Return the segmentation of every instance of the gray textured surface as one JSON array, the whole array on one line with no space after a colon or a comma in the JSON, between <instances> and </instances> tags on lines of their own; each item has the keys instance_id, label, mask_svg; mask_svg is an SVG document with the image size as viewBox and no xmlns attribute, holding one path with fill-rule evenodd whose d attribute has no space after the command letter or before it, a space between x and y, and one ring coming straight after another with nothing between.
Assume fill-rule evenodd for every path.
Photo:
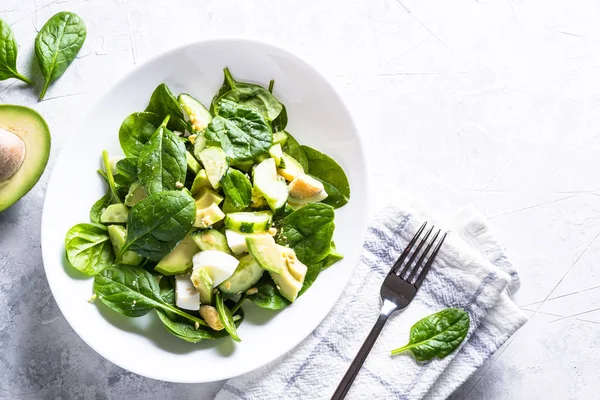
<instances>
[{"instance_id":1,"label":"gray textured surface","mask_svg":"<svg viewBox=\"0 0 600 400\"><path fill-rule=\"evenodd\" d=\"M454 213L463 204L474 203L490 218L491 224L521 272L522 286L515 302L533 318L455 394L454 399L594 399L600 390L600 275L597 261L600 256L600 201L598 179L600 168L600 86L598 82L600 27L600 8L596 0L454 0L331 0L243 0L0 0L0 17L10 23L20 44L19 65L27 73L36 32L52 14L66 9L79 13L88 24L88 38L77 60L49 91L45 102L36 102L40 83L34 91L12 80L0 82L0 102L33 106L47 119L53 138L50 164L40 183L16 206L0 215L0 399L63 398L211 398L218 385L173 385L140 378L113 366L89 349L64 321L49 292L41 263L39 224L46 183L61 146L104 87L138 64L176 45L209 36L232 35L272 41L301 54L331 78L354 111L371 162L375 206L391 184L399 186L417 202L441 215Z\"/></svg>"}]
</instances>

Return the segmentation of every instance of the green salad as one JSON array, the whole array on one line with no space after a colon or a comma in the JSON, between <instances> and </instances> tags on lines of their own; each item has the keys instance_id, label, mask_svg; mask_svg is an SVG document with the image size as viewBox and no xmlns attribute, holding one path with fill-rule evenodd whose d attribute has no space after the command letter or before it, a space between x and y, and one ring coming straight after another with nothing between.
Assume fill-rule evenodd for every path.
<instances>
[{"instance_id":1,"label":"green salad","mask_svg":"<svg viewBox=\"0 0 600 400\"><path fill-rule=\"evenodd\" d=\"M225 67L223 84L208 108L189 94L174 95L165 84L159 85L152 94L146 110L128 115L119 129L119 141L125 156L111 157L105 150L102 154L103 169L97 170L107 184L107 192L90 209L90 223L77 224L68 231L65 239L66 257L70 265L86 275L94 276L92 300L97 299L113 310L129 317L137 317L155 311L167 330L178 338L191 342L230 336L239 342L237 328L244 319L242 304L248 300L261 307L274 310L289 306L311 286L321 272L343 258L333 243L334 210L349 202L350 187L343 169L330 157L312 148L301 145L286 130L288 119L286 108L273 94L274 81L266 87L235 80Z\"/></svg>"}]
</instances>

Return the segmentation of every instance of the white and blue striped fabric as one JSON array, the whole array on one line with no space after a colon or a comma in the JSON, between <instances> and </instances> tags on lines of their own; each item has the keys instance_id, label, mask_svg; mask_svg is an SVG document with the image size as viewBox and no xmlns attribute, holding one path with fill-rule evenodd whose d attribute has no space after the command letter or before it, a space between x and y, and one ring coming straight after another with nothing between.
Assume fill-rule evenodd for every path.
<instances>
[{"instance_id":1,"label":"white and blue striped fabric","mask_svg":"<svg viewBox=\"0 0 600 400\"><path fill-rule=\"evenodd\" d=\"M445 399L457 388L517 330L527 319L509 297L519 286L518 275L501 247L490 233L483 217L473 211L465 211L457 219L421 289L409 307L389 320L348 394L348 399ZM379 290L385 275L423 221L408 213L392 208L385 210L377 217L368 230L359 264L346 290L334 308L319 327L297 347L272 364L259 370L227 381L217 396L216 400L248 399L325 399L330 397L371 328L380 310ZM390 351L407 343L410 326L425 316L448 307L458 307L467 311L471 318L470 330L461 348L442 360L436 359L423 363L416 362L409 354L390 356Z\"/></svg>"}]
</instances>

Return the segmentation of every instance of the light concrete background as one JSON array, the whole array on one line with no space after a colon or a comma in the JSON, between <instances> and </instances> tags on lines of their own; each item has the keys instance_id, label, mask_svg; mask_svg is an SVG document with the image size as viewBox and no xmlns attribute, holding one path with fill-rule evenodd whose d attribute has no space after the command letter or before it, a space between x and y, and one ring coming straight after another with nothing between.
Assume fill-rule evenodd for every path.
<instances>
[{"instance_id":1,"label":"light concrete background","mask_svg":"<svg viewBox=\"0 0 600 400\"><path fill-rule=\"evenodd\" d=\"M341 1L305 0L210 0L128 1L106 0L0 0L0 17L11 24L20 45L19 65L26 73L32 65L33 41L37 31L52 14L67 9L82 16L88 27L88 38L77 60L38 104L39 84L34 91L15 80L0 82L0 102L33 106L47 119L53 134L51 161L39 184L15 206L0 215L0 399L98 398L155 399L211 399L221 384L183 385L154 381L131 374L107 362L85 345L65 322L50 293L42 268L39 225L47 181L60 149L82 115L106 87L125 72L158 53L185 42L217 36L240 36L271 41L302 55L331 78L352 108L366 143L372 173L375 204L390 185L398 185L413 199L443 216L473 202L489 217L492 225L520 270L523 284L515 299L531 320L454 395L454 399L600 399L600 223L600 3L593 0L562 1L552 0L349 0ZM41 84L37 67L31 72Z\"/></svg>"}]
</instances>

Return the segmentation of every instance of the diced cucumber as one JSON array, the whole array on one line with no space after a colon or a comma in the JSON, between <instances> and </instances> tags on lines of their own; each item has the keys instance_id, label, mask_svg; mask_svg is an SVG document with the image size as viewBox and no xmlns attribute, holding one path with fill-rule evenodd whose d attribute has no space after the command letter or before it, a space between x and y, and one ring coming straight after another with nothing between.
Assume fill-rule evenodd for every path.
<instances>
[{"instance_id":1,"label":"diced cucumber","mask_svg":"<svg viewBox=\"0 0 600 400\"><path fill-rule=\"evenodd\" d=\"M239 264L232 276L227 279L219 285L219 289L226 294L233 295L242 293L254 286L260 279L263 275L264 271L252 255L248 254L239 260Z\"/></svg>"},{"instance_id":2,"label":"diced cucumber","mask_svg":"<svg viewBox=\"0 0 600 400\"><path fill-rule=\"evenodd\" d=\"M108 232L113 248L115 254L118 254L125 243L126 239L126 230L123 226L119 225L109 225L107 228ZM143 258L136 253L132 251L126 251L123 255L120 262L124 264L136 266L142 262Z\"/></svg>"},{"instance_id":3,"label":"diced cucumber","mask_svg":"<svg viewBox=\"0 0 600 400\"><path fill-rule=\"evenodd\" d=\"M288 187L284 180L277 175L277 171L274 158L268 158L255 167L253 171L253 179L255 188L263 195L271 209L275 212L284 207L288 198Z\"/></svg>"},{"instance_id":4,"label":"diced cucumber","mask_svg":"<svg viewBox=\"0 0 600 400\"><path fill-rule=\"evenodd\" d=\"M202 251L209 250L216 250L231 254L231 253L226 236L222 233L214 229L210 229L206 230L202 230L194 232L190 235L196 244Z\"/></svg>"},{"instance_id":5,"label":"diced cucumber","mask_svg":"<svg viewBox=\"0 0 600 400\"><path fill-rule=\"evenodd\" d=\"M248 251L246 241L247 237L255 236L268 235L268 233L262 233L252 234L240 233L230 229L228 229L224 232L226 237L228 246L235 255L239 255L244 253Z\"/></svg>"},{"instance_id":6,"label":"diced cucumber","mask_svg":"<svg viewBox=\"0 0 600 400\"><path fill-rule=\"evenodd\" d=\"M129 209L125 204L119 203L117 204L113 204L108 206L100 216L100 220L103 224L110 223L126 223L128 215Z\"/></svg>"},{"instance_id":7,"label":"diced cucumber","mask_svg":"<svg viewBox=\"0 0 600 400\"><path fill-rule=\"evenodd\" d=\"M288 135L283 131L279 131L281 132L275 132L273 135L273 144L279 144L283 147L286 143L288 138Z\"/></svg>"},{"instance_id":8,"label":"diced cucumber","mask_svg":"<svg viewBox=\"0 0 600 400\"><path fill-rule=\"evenodd\" d=\"M273 237L269 235L255 235L257 236L247 237L246 241L249 253L254 257L260 266L264 269L278 274L282 274L286 265L280 246L276 244Z\"/></svg>"},{"instance_id":9,"label":"diced cucumber","mask_svg":"<svg viewBox=\"0 0 600 400\"><path fill-rule=\"evenodd\" d=\"M196 219L193 226L201 229L207 228L211 226L217 222L222 220L226 216L216 203L212 203L211 205L205 208L200 209L196 208Z\"/></svg>"},{"instance_id":10,"label":"diced cucumber","mask_svg":"<svg viewBox=\"0 0 600 400\"><path fill-rule=\"evenodd\" d=\"M213 280L205 268L198 268L193 271L190 278L194 286L199 293L200 299L200 304L210 305L212 301Z\"/></svg>"},{"instance_id":11,"label":"diced cucumber","mask_svg":"<svg viewBox=\"0 0 600 400\"><path fill-rule=\"evenodd\" d=\"M284 177L288 181L293 181L296 177L301 175L305 172L301 164L292 157L285 153L283 153L283 161L285 164L285 168L279 169L277 170L278 174Z\"/></svg>"},{"instance_id":12,"label":"diced cucumber","mask_svg":"<svg viewBox=\"0 0 600 400\"><path fill-rule=\"evenodd\" d=\"M207 147L200 152L199 157L206 171L210 183L214 189L219 188L221 180L229 167L226 154L220 147L210 146L212 147Z\"/></svg>"},{"instance_id":13,"label":"diced cucumber","mask_svg":"<svg viewBox=\"0 0 600 400\"><path fill-rule=\"evenodd\" d=\"M200 154L203 149L207 147L207 141L203 133L204 132L201 132L197 134L193 141L193 155L197 158L195 159L200 159Z\"/></svg>"},{"instance_id":14,"label":"diced cucumber","mask_svg":"<svg viewBox=\"0 0 600 400\"><path fill-rule=\"evenodd\" d=\"M190 153L186 151L186 160L188 169L193 173L196 174L201 170L201 166L191 153Z\"/></svg>"},{"instance_id":15,"label":"diced cucumber","mask_svg":"<svg viewBox=\"0 0 600 400\"><path fill-rule=\"evenodd\" d=\"M172 251L161 259L154 269L158 272L164 275L175 275L184 273L192 267L193 256L200 250L192 239L189 233Z\"/></svg>"},{"instance_id":16,"label":"diced cucumber","mask_svg":"<svg viewBox=\"0 0 600 400\"><path fill-rule=\"evenodd\" d=\"M276 168L280 169L284 169L285 167L285 162L283 159L283 152L280 144L275 144L269 149L269 153L271 157L275 159Z\"/></svg>"},{"instance_id":17,"label":"diced cucumber","mask_svg":"<svg viewBox=\"0 0 600 400\"><path fill-rule=\"evenodd\" d=\"M136 181L130 186L127 194L124 201L124 204L129 207L133 207L136 204L143 199L147 197L147 195L143 186L140 181Z\"/></svg>"},{"instance_id":18,"label":"diced cucumber","mask_svg":"<svg viewBox=\"0 0 600 400\"><path fill-rule=\"evenodd\" d=\"M225 218L225 226L230 229L243 233L251 233L266 232L271 226L273 214L268 211L261 211L257 212L240 212L227 214Z\"/></svg>"},{"instance_id":19,"label":"diced cucumber","mask_svg":"<svg viewBox=\"0 0 600 400\"><path fill-rule=\"evenodd\" d=\"M202 169L197 173L197 174L192 184L191 191L192 195L195 196L200 193L201 189L206 188L212 187L208 179L208 177L206 173L206 170Z\"/></svg>"},{"instance_id":20,"label":"diced cucumber","mask_svg":"<svg viewBox=\"0 0 600 400\"><path fill-rule=\"evenodd\" d=\"M198 100L187 94L182 93L178 97L178 101L184 111L184 116L187 122L188 120L195 131L200 132L205 129L208 124L212 121L212 117L210 113Z\"/></svg>"}]
</instances>

